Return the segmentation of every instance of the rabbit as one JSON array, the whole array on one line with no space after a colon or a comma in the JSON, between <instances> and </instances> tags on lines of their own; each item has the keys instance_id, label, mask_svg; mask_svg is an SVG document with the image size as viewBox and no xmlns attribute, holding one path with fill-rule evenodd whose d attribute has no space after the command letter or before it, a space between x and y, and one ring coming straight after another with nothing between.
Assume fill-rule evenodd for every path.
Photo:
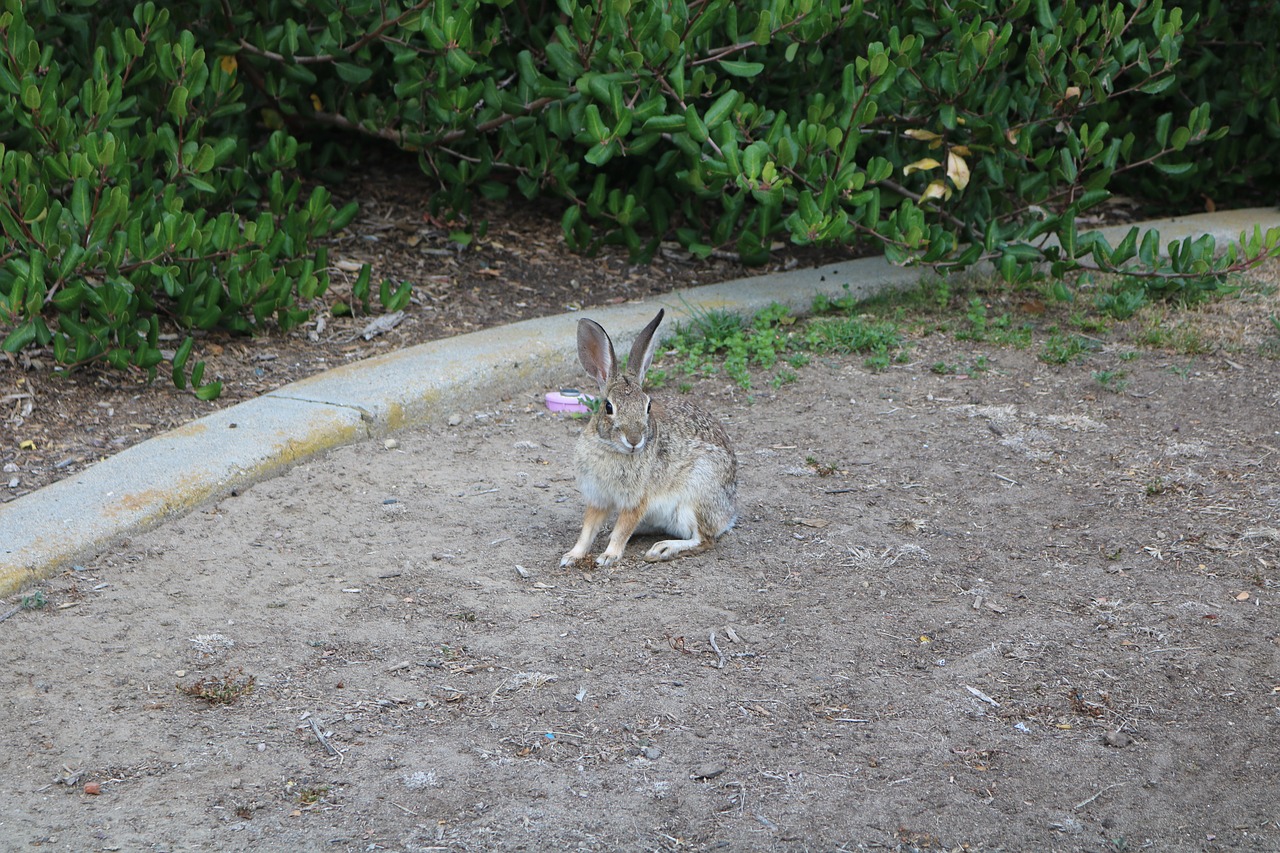
<instances>
[{"instance_id":1,"label":"rabbit","mask_svg":"<svg viewBox=\"0 0 1280 853\"><path fill-rule=\"evenodd\" d=\"M661 309L634 341L626 371L620 372L613 345L606 331L592 319L579 319L577 331L579 358L587 373L599 384L602 399L576 442L574 459L578 485L586 504L581 532L573 548L562 556L560 566L570 566L586 557L601 527L615 510L618 515L606 548L594 562L607 567L620 558L633 532L659 532L674 537L657 542L643 555L646 561L663 561L708 549L736 523L737 461L727 435L720 422L696 406L685 401L652 399L642 387L656 347L655 334L666 312Z\"/></svg>"}]
</instances>

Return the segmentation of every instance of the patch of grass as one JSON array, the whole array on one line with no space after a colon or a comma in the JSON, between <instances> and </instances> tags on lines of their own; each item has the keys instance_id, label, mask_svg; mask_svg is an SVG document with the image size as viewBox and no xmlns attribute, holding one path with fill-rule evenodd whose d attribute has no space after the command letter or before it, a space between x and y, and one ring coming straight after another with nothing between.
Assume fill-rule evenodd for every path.
<instances>
[{"instance_id":1,"label":"patch of grass","mask_svg":"<svg viewBox=\"0 0 1280 853\"><path fill-rule=\"evenodd\" d=\"M934 363L930 368L931 372L940 375L950 376L965 375L974 378L986 372L990 367L987 357L983 355L977 358L971 365L965 366L959 362L954 364L942 361Z\"/></svg>"},{"instance_id":2,"label":"patch of grass","mask_svg":"<svg viewBox=\"0 0 1280 853\"><path fill-rule=\"evenodd\" d=\"M297 792L297 798L299 803L305 806L314 805L322 801L330 790L330 786L326 785L301 787Z\"/></svg>"},{"instance_id":3,"label":"patch of grass","mask_svg":"<svg viewBox=\"0 0 1280 853\"><path fill-rule=\"evenodd\" d=\"M796 319L785 306L775 304L763 310L748 323L737 315L723 311L709 311L695 312L689 324L678 329L673 345L681 364L680 369L689 374L714 372L719 363L732 379L745 389L750 388L750 368L754 366L767 369L772 367L781 355L793 346L789 329Z\"/></svg>"},{"instance_id":4,"label":"patch of grass","mask_svg":"<svg viewBox=\"0 0 1280 853\"><path fill-rule=\"evenodd\" d=\"M49 602L44 592L39 590L22 596L18 604L22 610L39 610L45 608Z\"/></svg>"},{"instance_id":5,"label":"patch of grass","mask_svg":"<svg viewBox=\"0 0 1280 853\"><path fill-rule=\"evenodd\" d=\"M1111 287L1108 291L1100 292L1094 300L1094 306L1105 315L1119 321L1127 320L1149 303L1146 288L1134 284L1134 279L1123 279Z\"/></svg>"},{"instance_id":6,"label":"patch of grass","mask_svg":"<svg viewBox=\"0 0 1280 853\"><path fill-rule=\"evenodd\" d=\"M1121 370L1100 370L1091 372L1092 377L1103 389L1113 393L1122 393L1128 386L1127 374Z\"/></svg>"},{"instance_id":7,"label":"patch of grass","mask_svg":"<svg viewBox=\"0 0 1280 853\"><path fill-rule=\"evenodd\" d=\"M868 322L860 318L845 317L841 318L820 318L809 323L806 329L805 342L814 351L829 353L843 353L860 352L900 345L901 338L894 324L884 321Z\"/></svg>"},{"instance_id":8,"label":"patch of grass","mask_svg":"<svg viewBox=\"0 0 1280 853\"><path fill-rule=\"evenodd\" d=\"M1066 335L1055 331L1043 342L1039 356L1042 361L1052 364L1065 364L1092 349L1091 343L1086 339L1078 335Z\"/></svg>"},{"instance_id":9,"label":"patch of grass","mask_svg":"<svg viewBox=\"0 0 1280 853\"><path fill-rule=\"evenodd\" d=\"M869 321L860 317L840 316L821 317L801 325L785 306L775 304L759 313L748 322L726 312L698 312L687 325L680 327L671 344L678 362L670 369L689 375L713 373L720 369L744 389L751 388L752 368L771 369L782 359L795 368L808 365L811 353L868 353L867 364L876 369L886 368L902 347L902 337L895 325L887 321ZM796 379L793 371L783 371L775 376L774 382L783 383ZM833 310L839 309L843 302L819 299L814 304Z\"/></svg>"},{"instance_id":10,"label":"patch of grass","mask_svg":"<svg viewBox=\"0 0 1280 853\"><path fill-rule=\"evenodd\" d=\"M1089 314L1081 310L1071 312L1067 322L1073 327L1085 333L1094 334L1105 332L1109 325L1103 318Z\"/></svg>"},{"instance_id":11,"label":"patch of grass","mask_svg":"<svg viewBox=\"0 0 1280 853\"><path fill-rule=\"evenodd\" d=\"M798 375L793 371L784 369L778 373L770 380L770 384L775 390L779 389L782 385L791 383L798 379Z\"/></svg>"},{"instance_id":12,"label":"patch of grass","mask_svg":"<svg viewBox=\"0 0 1280 853\"><path fill-rule=\"evenodd\" d=\"M227 705L232 704L253 691L256 679L253 675L245 676L241 668L229 671L221 677L209 676L200 678L188 685L179 684L175 687L179 692L205 701L212 705Z\"/></svg>"},{"instance_id":13,"label":"patch of grass","mask_svg":"<svg viewBox=\"0 0 1280 853\"><path fill-rule=\"evenodd\" d=\"M1259 348L1261 354L1265 357L1272 359L1280 359L1280 316L1276 315L1270 315L1268 319L1270 323L1275 330L1275 334L1270 336L1262 342Z\"/></svg>"}]
</instances>

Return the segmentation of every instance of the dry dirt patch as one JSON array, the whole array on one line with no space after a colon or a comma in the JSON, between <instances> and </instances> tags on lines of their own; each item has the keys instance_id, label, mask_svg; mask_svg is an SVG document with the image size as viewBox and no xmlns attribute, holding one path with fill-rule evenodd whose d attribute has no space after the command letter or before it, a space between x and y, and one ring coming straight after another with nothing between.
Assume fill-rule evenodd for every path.
<instances>
[{"instance_id":1,"label":"dry dirt patch","mask_svg":"<svg viewBox=\"0 0 1280 853\"><path fill-rule=\"evenodd\" d=\"M1280 630L1275 601L1280 578L1280 427L1276 362L1253 352L1191 357L1141 352L1118 394L1092 376L1108 356L1055 368L1022 351L928 337L915 341L909 363L872 374L857 357L817 357L793 383L748 394L725 380L702 380L691 391L724 419L741 457L742 521L712 552L663 565L641 563L642 541L609 571L559 570L557 560L575 537L581 507L567 465L576 424L543 412L536 390L396 439L345 447L140 537L49 583L45 609L20 612L0 626L8 657L0 720L6 795L0 803L0 832L15 845L74 850L190 849L479 850L487 849L992 850L1280 849ZM174 687L245 684L253 688L215 705ZM981 355L990 367L972 379L930 371L935 363L969 363Z\"/></svg>"}]
</instances>

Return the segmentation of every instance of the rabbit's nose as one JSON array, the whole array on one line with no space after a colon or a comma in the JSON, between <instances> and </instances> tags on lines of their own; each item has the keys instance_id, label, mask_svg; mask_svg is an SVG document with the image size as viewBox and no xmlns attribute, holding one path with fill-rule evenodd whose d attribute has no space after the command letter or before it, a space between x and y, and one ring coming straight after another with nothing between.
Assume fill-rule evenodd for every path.
<instances>
[{"instance_id":1,"label":"rabbit's nose","mask_svg":"<svg viewBox=\"0 0 1280 853\"><path fill-rule=\"evenodd\" d=\"M645 434L641 431L635 434L634 436L628 433L624 433L623 438L623 442L627 447L631 453L639 452L643 447L645 443Z\"/></svg>"}]
</instances>

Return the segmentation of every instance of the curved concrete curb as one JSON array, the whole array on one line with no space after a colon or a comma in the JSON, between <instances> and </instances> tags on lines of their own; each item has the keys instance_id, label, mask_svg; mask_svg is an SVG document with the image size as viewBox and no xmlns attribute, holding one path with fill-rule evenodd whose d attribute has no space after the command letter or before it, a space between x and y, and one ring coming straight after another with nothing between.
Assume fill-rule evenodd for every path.
<instances>
[{"instance_id":1,"label":"curved concrete curb","mask_svg":"<svg viewBox=\"0 0 1280 853\"><path fill-rule=\"evenodd\" d=\"M563 314L428 343L324 372L208 416L137 445L68 478L0 507L0 596L6 596L85 555L100 551L122 536L151 527L214 496L259 479L330 448L419 424L540 383L549 388L577 380L575 316ZM911 286L921 278L918 271L891 266L882 258L867 258L818 268L761 276L679 291L646 302L591 309L590 315L612 330L638 329L664 304L677 321L697 311L724 310L750 315L776 302L804 312L816 295L868 297L887 289ZM1163 244L1208 233L1221 243L1237 240L1243 231L1280 227L1280 210L1254 209L1141 223L1160 230ZM1102 229L1114 246L1131 226ZM676 323L663 326L669 336Z\"/></svg>"}]
</instances>

